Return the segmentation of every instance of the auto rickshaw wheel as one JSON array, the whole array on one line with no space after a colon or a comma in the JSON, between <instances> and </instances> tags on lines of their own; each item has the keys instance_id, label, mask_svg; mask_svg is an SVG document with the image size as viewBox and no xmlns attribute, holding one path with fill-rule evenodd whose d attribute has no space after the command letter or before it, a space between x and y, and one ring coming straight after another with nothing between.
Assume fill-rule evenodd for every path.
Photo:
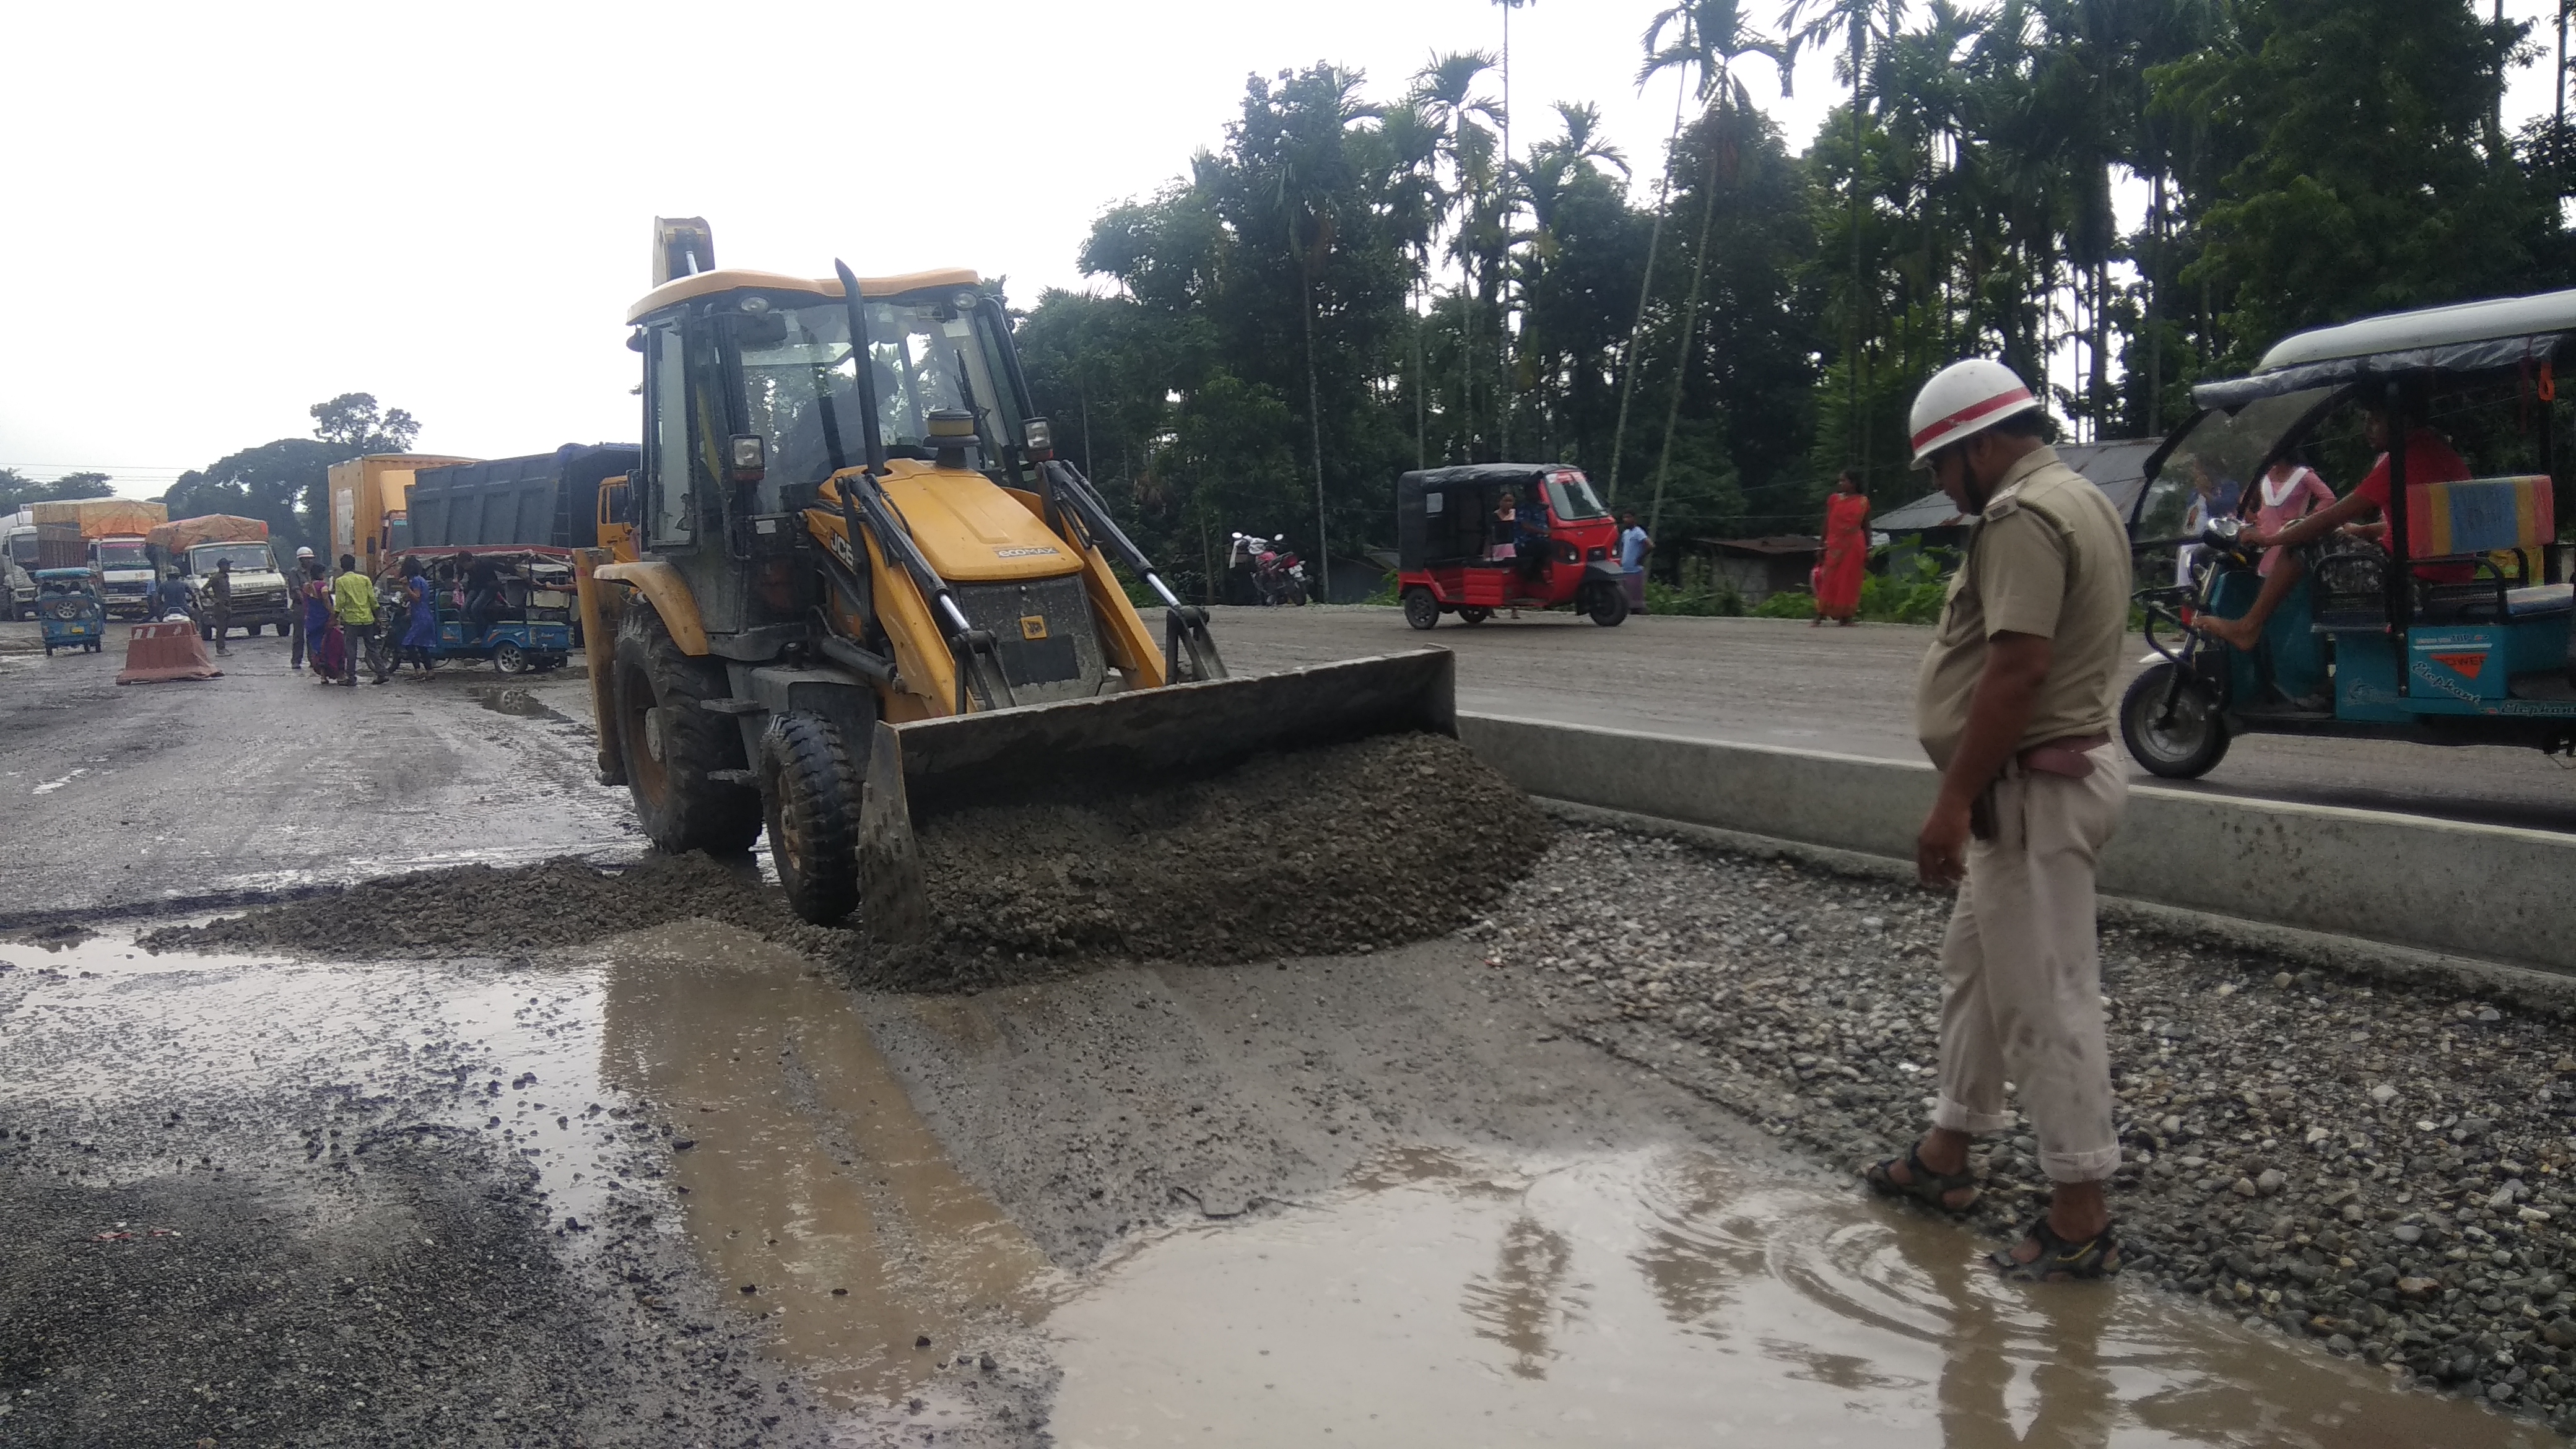
<instances>
[{"instance_id":1,"label":"auto rickshaw wheel","mask_svg":"<svg viewBox=\"0 0 2576 1449\"><path fill-rule=\"evenodd\" d=\"M1408 623L1417 630L1430 630L1437 626L1441 610L1438 602L1427 587L1417 586L1404 591L1403 602L1404 614Z\"/></svg>"},{"instance_id":2,"label":"auto rickshaw wheel","mask_svg":"<svg viewBox=\"0 0 2576 1449\"><path fill-rule=\"evenodd\" d=\"M1480 624L1490 618L1493 612L1490 608L1480 607L1461 607L1457 612L1461 622L1468 625Z\"/></svg>"},{"instance_id":3,"label":"auto rickshaw wheel","mask_svg":"<svg viewBox=\"0 0 2576 1449\"><path fill-rule=\"evenodd\" d=\"M2125 748L2142 767L2161 778L2192 779L2205 774L2222 761L2232 740L2214 695L2202 680L2178 673L2177 665L2165 661L2143 671L2124 693L2120 710L2120 727ZM2171 710L2166 708L2169 689L2172 693Z\"/></svg>"},{"instance_id":4,"label":"auto rickshaw wheel","mask_svg":"<svg viewBox=\"0 0 2576 1449\"><path fill-rule=\"evenodd\" d=\"M1601 627L1616 627L1627 617L1628 607L1624 594L1614 586L1596 583L1588 586L1583 609L1592 622Z\"/></svg>"},{"instance_id":5,"label":"auto rickshaw wheel","mask_svg":"<svg viewBox=\"0 0 2576 1449\"><path fill-rule=\"evenodd\" d=\"M496 642L492 658L496 670L503 675L517 675L528 671L530 667L526 653L513 641L505 639Z\"/></svg>"},{"instance_id":6,"label":"auto rickshaw wheel","mask_svg":"<svg viewBox=\"0 0 2576 1449\"><path fill-rule=\"evenodd\" d=\"M776 716L760 742L758 772L771 856L790 906L803 920L824 926L842 921L858 906L860 895L859 831L861 782L837 729L827 718L809 712L791 711Z\"/></svg>"},{"instance_id":7,"label":"auto rickshaw wheel","mask_svg":"<svg viewBox=\"0 0 2576 1449\"><path fill-rule=\"evenodd\" d=\"M699 701L728 694L720 664L682 654L650 604L638 598L620 619L613 659L614 702L620 747L639 822L653 845L672 854L701 849L712 854L739 854L751 848L763 824L758 790L710 778L715 772L747 769L739 730L729 718L699 710Z\"/></svg>"}]
</instances>

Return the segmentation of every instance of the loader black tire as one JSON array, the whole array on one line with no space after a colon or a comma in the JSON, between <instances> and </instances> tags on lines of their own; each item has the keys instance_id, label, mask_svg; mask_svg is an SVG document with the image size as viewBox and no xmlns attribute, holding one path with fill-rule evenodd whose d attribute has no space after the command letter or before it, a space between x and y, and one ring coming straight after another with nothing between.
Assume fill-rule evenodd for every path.
<instances>
[{"instance_id":1,"label":"loader black tire","mask_svg":"<svg viewBox=\"0 0 2576 1449\"><path fill-rule=\"evenodd\" d=\"M720 663L683 654L649 604L638 598L620 618L614 654L614 700L626 773L641 827L657 849L672 853L742 854L750 849L763 825L758 791L708 778L713 771L747 769L738 728L730 718L699 710L699 701L728 694ZM661 709L663 758L655 759L648 743L648 710Z\"/></svg>"},{"instance_id":2,"label":"loader black tire","mask_svg":"<svg viewBox=\"0 0 2576 1449\"><path fill-rule=\"evenodd\" d=\"M836 924L849 916L860 900L859 827L862 783L835 725L820 715L798 711L776 715L761 741L757 768L772 860L791 908L805 921L820 925Z\"/></svg>"}]
</instances>

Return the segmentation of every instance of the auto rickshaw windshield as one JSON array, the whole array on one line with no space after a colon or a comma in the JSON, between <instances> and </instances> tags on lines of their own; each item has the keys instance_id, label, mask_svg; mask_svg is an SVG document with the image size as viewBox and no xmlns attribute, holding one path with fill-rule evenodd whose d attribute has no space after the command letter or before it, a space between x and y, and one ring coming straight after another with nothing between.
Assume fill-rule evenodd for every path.
<instances>
[{"instance_id":1,"label":"auto rickshaw windshield","mask_svg":"<svg viewBox=\"0 0 2576 1449\"><path fill-rule=\"evenodd\" d=\"M1561 521L1575 521L1606 517L1608 513L1584 477L1577 473L1558 473L1548 476L1544 484L1551 512Z\"/></svg>"},{"instance_id":2,"label":"auto rickshaw windshield","mask_svg":"<svg viewBox=\"0 0 2576 1449\"><path fill-rule=\"evenodd\" d=\"M2231 414L2215 410L2203 413L2164 451L2139 499L2131 534L2141 542L2179 537L2193 493L2204 489L2214 495L2239 491L2265 467L2276 451L2343 390L2338 386L2327 386L2258 399Z\"/></svg>"}]
</instances>

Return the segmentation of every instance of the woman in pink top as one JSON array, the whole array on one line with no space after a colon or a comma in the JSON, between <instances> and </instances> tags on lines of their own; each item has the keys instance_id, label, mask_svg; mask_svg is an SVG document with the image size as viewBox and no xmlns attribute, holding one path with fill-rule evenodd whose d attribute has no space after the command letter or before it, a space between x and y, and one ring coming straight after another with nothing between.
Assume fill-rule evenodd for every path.
<instances>
[{"instance_id":1,"label":"woman in pink top","mask_svg":"<svg viewBox=\"0 0 2576 1449\"><path fill-rule=\"evenodd\" d=\"M2315 511L2337 501L2329 486L2312 470L2287 458L2276 460L2259 482L2255 530L2265 536L2272 536ZM2260 574L2270 576L2281 553L2277 547L2266 549L2259 563Z\"/></svg>"}]
</instances>

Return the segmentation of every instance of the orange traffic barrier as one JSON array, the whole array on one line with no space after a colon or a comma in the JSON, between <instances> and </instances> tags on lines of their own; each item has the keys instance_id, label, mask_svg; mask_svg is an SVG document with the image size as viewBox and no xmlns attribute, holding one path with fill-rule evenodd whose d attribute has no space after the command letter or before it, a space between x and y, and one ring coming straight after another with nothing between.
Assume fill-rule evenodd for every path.
<instances>
[{"instance_id":1,"label":"orange traffic barrier","mask_svg":"<svg viewBox=\"0 0 2576 1449\"><path fill-rule=\"evenodd\" d=\"M213 665L195 623L185 621L135 624L130 630L125 665L115 681L120 685L142 682L220 678L222 671Z\"/></svg>"}]
</instances>

